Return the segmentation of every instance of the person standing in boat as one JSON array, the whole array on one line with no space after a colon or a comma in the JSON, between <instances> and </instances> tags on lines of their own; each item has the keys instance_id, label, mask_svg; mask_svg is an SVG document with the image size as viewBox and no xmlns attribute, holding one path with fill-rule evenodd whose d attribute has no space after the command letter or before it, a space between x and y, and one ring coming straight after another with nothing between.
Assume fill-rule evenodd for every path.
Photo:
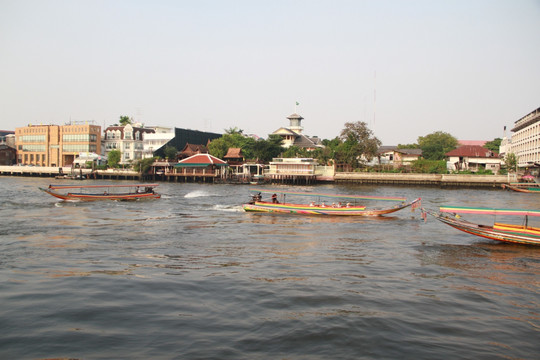
<instances>
[{"instance_id":1,"label":"person standing in boat","mask_svg":"<svg viewBox=\"0 0 540 360\"><path fill-rule=\"evenodd\" d=\"M271 197L273 203L278 203L277 196L277 195L275 192Z\"/></svg>"}]
</instances>

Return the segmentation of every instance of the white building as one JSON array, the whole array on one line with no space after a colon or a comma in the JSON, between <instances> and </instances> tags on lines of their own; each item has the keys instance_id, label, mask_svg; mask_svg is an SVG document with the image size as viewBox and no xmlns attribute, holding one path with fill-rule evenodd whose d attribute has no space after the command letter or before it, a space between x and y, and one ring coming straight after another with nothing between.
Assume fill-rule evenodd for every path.
<instances>
[{"instance_id":1,"label":"white building","mask_svg":"<svg viewBox=\"0 0 540 360\"><path fill-rule=\"evenodd\" d=\"M154 127L147 127L147 129L152 129L156 132L152 133L143 133L143 158L148 158L153 157L153 153L160 148L166 144L175 137L175 133L173 128L156 126Z\"/></svg>"},{"instance_id":2,"label":"white building","mask_svg":"<svg viewBox=\"0 0 540 360\"><path fill-rule=\"evenodd\" d=\"M271 135L278 135L283 138L282 147L288 148L292 146L296 146L300 148L305 148L309 150L313 150L317 148L324 148L324 146L319 138L314 136L310 137L303 134L303 128L301 122L305 118L295 113L286 118L289 119L289 127L282 127L272 133Z\"/></svg>"},{"instance_id":3,"label":"white building","mask_svg":"<svg viewBox=\"0 0 540 360\"><path fill-rule=\"evenodd\" d=\"M501 143L501 148L504 143L505 149L500 149L507 153L511 152L515 154L518 160L518 168L526 168L534 166L540 166L540 107L515 122L514 128L511 129L512 133L510 143L504 142Z\"/></svg>"},{"instance_id":4,"label":"white building","mask_svg":"<svg viewBox=\"0 0 540 360\"><path fill-rule=\"evenodd\" d=\"M143 158L144 147L143 142L144 136L155 132L155 129L139 127L129 124L125 126L111 126L105 129L102 143L103 155L108 156L108 153L112 150L118 150L122 153L120 164L128 164L132 162Z\"/></svg>"}]
</instances>

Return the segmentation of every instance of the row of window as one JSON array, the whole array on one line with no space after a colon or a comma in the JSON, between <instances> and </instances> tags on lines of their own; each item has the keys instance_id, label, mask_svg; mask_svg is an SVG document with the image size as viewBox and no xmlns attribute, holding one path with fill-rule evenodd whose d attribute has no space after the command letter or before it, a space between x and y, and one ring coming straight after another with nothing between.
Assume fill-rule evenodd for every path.
<instances>
[{"instance_id":1,"label":"row of window","mask_svg":"<svg viewBox=\"0 0 540 360\"><path fill-rule=\"evenodd\" d=\"M97 135L93 134L64 134L62 138L64 142L97 142Z\"/></svg>"},{"instance_id":2,"label":"row of window","mask_svg":"<svg viewBox=\"0 0 540 360\"><path fill-rule=\"evenodd\" d=\"M74 145L68 144L64 144L62 147L62 151L65 152L95 152L97 151L97 147L96 145L78 144L72 144Z\"/></svg>"},{"instance_id":3,"label":"row of window","mask_svg":"<svg viewBox=\"0 0 540 360\"><path fill-rule=\"evenodd\" d=\"M19 151L30 152L45 152L46 150L46 146L44 145L39 145L30 144L26 145L18 145L18 149Z\"/></svg>"},{"instance_id":4,"label":"row of window","mask_svg":"<svg viewBox=\"0 0 540 360\"><path fill-rule=\"evenodd\" d=\"M46 138L46 136L44 135L22 135L24 136L19 136L19 142L25 143L34 142L45 142Z\"/></svg>"}]
</instances>

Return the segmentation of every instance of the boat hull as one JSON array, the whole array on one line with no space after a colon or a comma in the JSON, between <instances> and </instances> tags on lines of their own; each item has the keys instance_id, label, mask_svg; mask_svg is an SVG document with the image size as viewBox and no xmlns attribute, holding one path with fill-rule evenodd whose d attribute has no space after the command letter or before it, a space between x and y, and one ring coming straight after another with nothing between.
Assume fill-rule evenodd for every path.
<instances>
[{"instance_id":1,"label":"boat hull","mask_svg":"<svg viewBox=\"0 0 540 360\"><path fill-rule=\"evenodd\" d=\"M540 245L540 229L531 227L526 228L519 225L496 223L492 226L476 224L463 220L445 215L435 213L429 210L423 209L423 212L432 216L443 223L463 232L473 235L493 240L505 242L532 245Z\"/></svg>"},{"instance_id":2,"label":"boat hull","mask_svg":"<svg viewBox=\"0 0 540 360\"><path fill-rule=\"evenodd\" d=\"M510 184L504 184L502 185L503 189L507 189L512 190L517 192L528 193L535 193L540 194L540 187L534 187L530 186L526 187L509 185Z\"/></svg>"},{"instance_id":3,"label":"boat hull","mask_svg":"<svg viewBox=\"0 0 540 360\"><path fill-rule=\"evenodd\" d=\"M244 204L243 207L246 212L258 212L284 214L309 215L345 216L381 216L395 212L411 206L419 202L421 198L419 198L411 202L401 204L390 208L380 209L368 209L364 206L334 207L313 206L302 204L281 203L276 203L260 201L253 203Z\"/></svg>"},{"instance_id":4,"label":"boat hull","mask_svg":"<svg viewBox=\"0 0 540 360\"><path fill-rule=\"evenodd\" d=\"M137 193L115 194L93 194L71 193L63 194L54 192L54 191L47 189L39 188L50 195L63 200L70 201L95 201L106 200L127 201L131 200L152 199L157 199L161 197L160 194L154 193Z\"/></svg>"}]
</instances>

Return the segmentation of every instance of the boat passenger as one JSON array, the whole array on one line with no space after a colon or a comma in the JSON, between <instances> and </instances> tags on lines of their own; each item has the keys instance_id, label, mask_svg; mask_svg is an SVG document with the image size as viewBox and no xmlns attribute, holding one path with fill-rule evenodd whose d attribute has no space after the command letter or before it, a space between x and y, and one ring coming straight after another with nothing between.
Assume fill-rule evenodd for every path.
<instances>
[{"instance_id":1,"label":"boat passenger","mask_svg":"<svg viewBox=\"0 0 540 360\"><path fill-rule=\"evenodd\" d=\"M314 207L315 205L316 204L312 201L310 204L311 207Z\"/></svg>"},{"instance_id":2,"label":"boat passenger","mask_svg":"<svg viewBox=\"0 0 540 360\"><path fill-rule=\"evenodd\" d=\"M347 209L348 208L350 207L350 203L348 202L346 205Z\"/></svg>"},{"instance_id":3,"label":"boat passenger","mask_svg":"<svg viewBox=\"0 0 540 360\"><path fill-rule=\"evenodd\" d=\"M277 194L274 193L271 197L273 203L279 203L277 199Z\"/></svg>"}]
</instances>

